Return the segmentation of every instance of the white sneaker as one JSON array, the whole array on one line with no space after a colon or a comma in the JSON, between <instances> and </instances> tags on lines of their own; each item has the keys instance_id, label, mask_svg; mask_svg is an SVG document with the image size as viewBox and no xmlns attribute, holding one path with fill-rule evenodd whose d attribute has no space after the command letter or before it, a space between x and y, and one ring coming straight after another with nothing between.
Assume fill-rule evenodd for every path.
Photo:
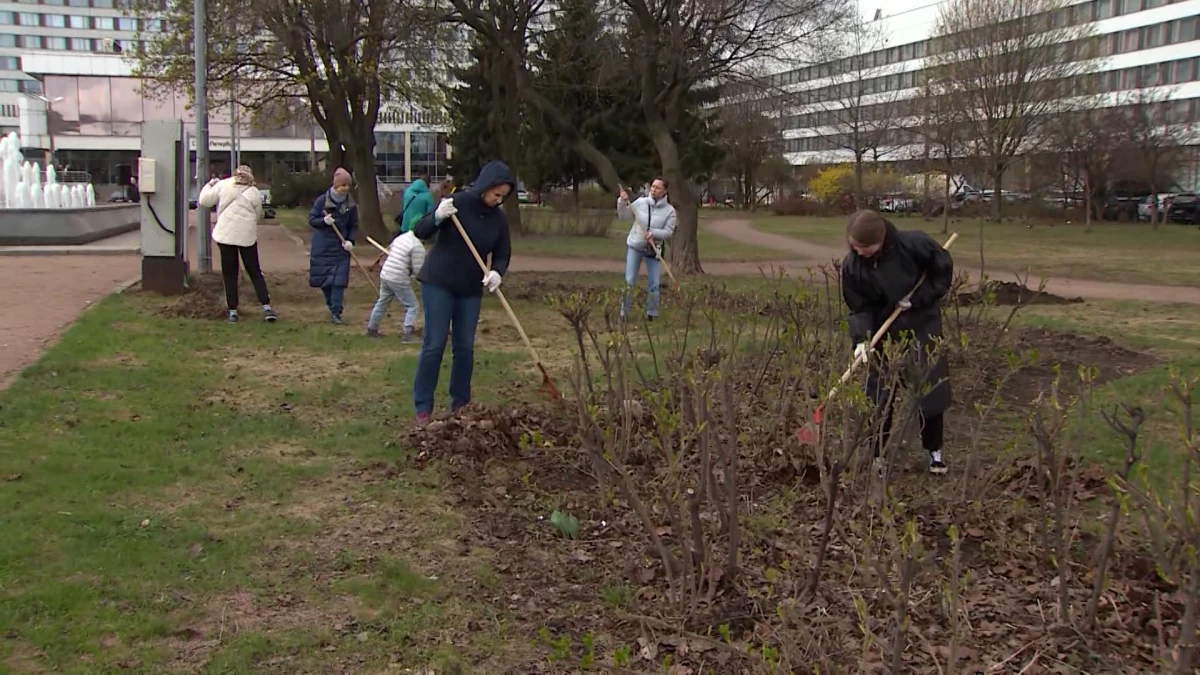
<instances>
[{"instance_id":1,"label":"white sneaker","mask_svg":"<svg viewBox=\"0 0 1200 675\"><path fill-rule=\"evenodd\" d=\"M946 474L948 470L946 465L943 460L941 451L932 451L930 454L929 473L936 475L941 475Z\"/></svg>"}]
</instances>

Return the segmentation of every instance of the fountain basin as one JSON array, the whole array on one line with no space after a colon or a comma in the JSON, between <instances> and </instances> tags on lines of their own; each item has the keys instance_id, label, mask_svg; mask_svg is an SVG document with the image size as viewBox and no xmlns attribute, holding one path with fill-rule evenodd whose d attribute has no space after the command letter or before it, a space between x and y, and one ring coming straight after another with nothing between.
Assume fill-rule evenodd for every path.
<instances>
[{"instance_id":1,"label":"fountain basin","mask_svg":"<svg viewBox=\"0 0 1200 675\"><path fill-rule=\"evenodd\" d=\"M135 230L140 228L141 205L134 203L96 205L91 207L42 209L0 209L0 246L57 246L85 244Z\"/></svg>"}]
</instances>

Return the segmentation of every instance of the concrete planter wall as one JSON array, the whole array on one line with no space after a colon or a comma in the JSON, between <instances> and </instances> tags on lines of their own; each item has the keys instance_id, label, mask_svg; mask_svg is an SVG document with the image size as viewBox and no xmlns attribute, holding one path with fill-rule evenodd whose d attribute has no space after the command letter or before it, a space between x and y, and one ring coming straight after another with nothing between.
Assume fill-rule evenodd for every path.
<instances>
[{"instance_id":1,"label":"concrete planter wall","mask_svg":"<svg viewBox=\"0 0 1200 675\"><path fill-rule=\"evenodd\" d=\"M57 209L0 209L0 246L73 245L85 244L140 228L141 205L129 203L103 204L92 207Z\"/></svg>"}]
</instances>

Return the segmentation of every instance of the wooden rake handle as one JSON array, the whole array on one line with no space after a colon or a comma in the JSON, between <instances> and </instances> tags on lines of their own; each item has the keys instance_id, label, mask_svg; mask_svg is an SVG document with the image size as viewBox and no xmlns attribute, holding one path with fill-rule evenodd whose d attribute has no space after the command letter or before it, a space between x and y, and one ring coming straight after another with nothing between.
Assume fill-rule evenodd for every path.
<instances>
[{"instance_id":1,"label":"wooden rake handle","mask_svg":"<svg viewBox=\"0 0 1200 675\"><path fill-rule=\"evenodd\" d=\"M372 277L363 266L353 251L354 250L348 251L353 261L367 279L371 287L378 293L378 289ZM344 244L347 241L336 224L330 226Z\"/></svg>"},{"instance_id":2,"label":"wooden rake handle","mask_svg":"<svg viewBox=\"0 0 1200 675\"><path fill-rule=\"evenodd\" d=\"M526 347L529 351L536 365L544 372L544 368L537 352L529 339L520 322L502 292L498 287L495 293ZM479 265L485 276L490 270L478 252L456 215L452 214L450 217L459 233Z\"/></svg>"},{"instance_id":3,"label":"wooden rake handle","mask_svg":"<svg viewBox=\"0 0 1200 675\"><path fill-rule=\"evenodd\" d=\"M865 363L869 355L875 348L890 327L903 311L898 305L881 326L874 334L866 353L856 356L848 368L841 377L837 386L833 387L824 400L825 404L834 397L841 386L847 382L861 363ZM922 272L915 285L904 297L901 301L909 301L926 279L926 273ZM953 244L959 236L957 232L952 234L943 246L947 251Z\"/></svg>"}]
</instances>

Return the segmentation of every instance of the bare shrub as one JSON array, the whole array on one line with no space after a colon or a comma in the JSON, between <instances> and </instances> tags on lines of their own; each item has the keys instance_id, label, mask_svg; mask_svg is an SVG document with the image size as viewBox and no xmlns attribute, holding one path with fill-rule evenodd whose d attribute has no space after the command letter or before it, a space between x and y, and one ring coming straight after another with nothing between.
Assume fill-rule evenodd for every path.
<instances>
[{"instance_id":1,"label":"bare shrub","mask_svg":"<svg viewBox=\"0 0 1200 675\"><path fill-rule=\"evenodd\" d=\"M522 218L525 236L550 236L606 238L615 220L615 210L582 210L575 212L562 212L544 209L531 208L522 210Z\"/></svg>"}]
</instances>

